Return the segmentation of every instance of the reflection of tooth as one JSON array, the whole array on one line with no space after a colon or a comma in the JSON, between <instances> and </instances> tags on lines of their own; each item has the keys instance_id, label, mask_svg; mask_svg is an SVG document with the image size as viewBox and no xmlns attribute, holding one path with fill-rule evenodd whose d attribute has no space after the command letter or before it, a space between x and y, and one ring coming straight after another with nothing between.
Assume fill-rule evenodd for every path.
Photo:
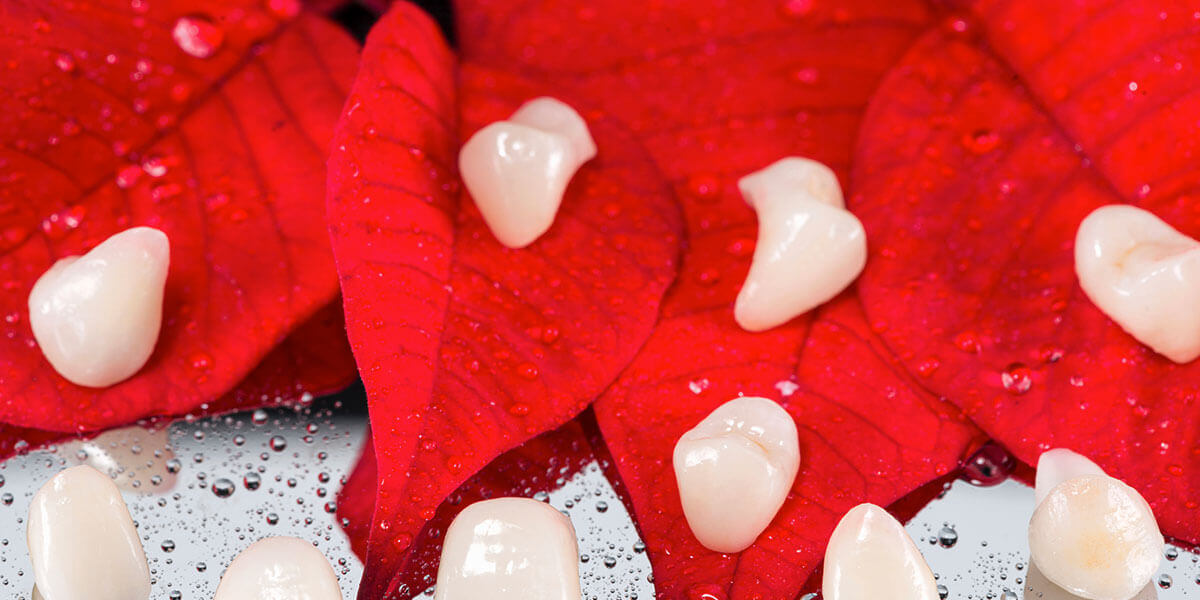
<instances>
[{"instance_id":1,"label":"reflection of tooth","mask_svg":"<svg viewBox=\"0 0 1200 600\"><path fill-rule=\"evenodd\" d=\"M815 161L793 157L783 159L760 171L742 178L738 186L746 200L757 212L759 227L758 239L749 272L735 304L735 317L740 326L749 331L762 331L784 323L831 299L848 286L862 270L866 261L866 236L862 225L854 215L845 210L841 190L836 177L827 167Z\"/></svg>"},{"instance_id":2,"label":"reflection of tooth","mask_svg":"<svg viewBox=\"0 0 1200 600\"><path fill-rule=\"evenodd\" d=\"M166 426L155 429L149 429L138 426L131 426L107 431L89 439L83 440L69 440L58 445L58 452L66 458L74 458L110 476L122 490L136 492L163 493L173 488L177 477L166 465L175 456L169 444L169 430Z\"/></svg>"},{"instance_id":3,"label":"reflection of tooth","mask_svg":"<svg viewBox=\"0 0 1200 600\"><path fill-rule=\"evenodd\" d=\"M1031 600L1080 600L1082 598L1063 589L1047 579L1035 565L1031 563L1028 572L1025 598ZM1148 582L1132 600L1157 600L1156 585L1152 582Z\"/></svg>"},{"instance_id":4,"label":"reflection of tooth","mask_svg":"<svg viewBox=\"0 0 1200 600\"><path fill-rule=\"evenodd\" d=\"M54 264L34 285L29 296L30 322L34 335L48 361L63 377L76 384L91 387L106 387L128 378L141 369L153 351L158 338L161 322L164 286L169 266L169 246L165 233L148 227L137 227L114 235L84 255L63 258Z\"/></svg>"},{"instance_id":5,"label":"reflection of tooth","mask_svg":"<svg viewBox=\"0 0 1200 600\"><path fill-rule=\"evenodd\" d=\"M44 597L40 593L36 585L33 588L31 596L31 600L44 600Z\"/></svg>"},{"instance_id":6,"label":"reflection of tooth","mask_svg":"<svg viewBox=\"0 0 1200 600\"><path fill-rule=\"evenodd\" d=\"M1136 490L1113 478L1103 475L1084 475L1063 482L1048 492L1033 514L1028 531L1031 559L1048 579L1071 593L1093 600L1129 600L1143 588L1158 568L1164 547L1164 541L1149 506Z\"/></svg>"},{"instance_id":7,"label":"reflection of tooth","mask_svg":"<svg viewBox=\"0 0 1200 600\"><path fill-rule=\"evenodd\" d=\"M27 534L29 552L37 587L46 600L145 600L151 593L149 568L131 516L116 486L107 476L88 466L78 466L60 472L39 490L31 502Z\"/></svg>"},{"instance_id":8,"label":"reflection of tooth","mask_svg":"<svg viewBox=\"0 0 1200 600\"><path fill-rule=\"evenodd\" d=\"M740 397L721 405L692 429L682 435L674 450L673 462L683 510L691 530L702 545L714 551L728 553L739 552L750 546L776 515L795 479L800 461L797 429L791 416L774 401L759 397Z\"/></svg>"},{"instance_id":9,"label":"reflection of tooth","mask_svg":"<svg viewBox=\"0 0 1200 600\"><path fill-rule=\"evenodd\" d=\"M474 600L480 598L495 600L579 600L581 596L578 568L578 549L574 530L568 518L547 504L526 498L501 498L474 503L464 509L447 529L437 576L435 600Z\"/></svg>"},{"instance_id":10,"label":"reflection of tooth","mask_svg":"<svg viewBox=\"0 0 1200 600\"><path fill-rule=\"evenodd\" d=\"M520 248L532 243L551 226L570 180L581 165L595 156L596 148L584 121L576 111L558 100L543 97L529 101L517 110L509 120L493 123L476 132L462 147L458 161L462 179L489 227L500 242L509 247Z\"/></svg>"},{"instance_id":11,"label":"reflection of tooth","mask_svg":"<svg viewBox=\"0 0 1200 600\"><path fill-rule=\"evenodd\" d=\"M1186 363L1200 356L1200 264L1200 242L1177 231L1150 212L1129 205L1111 205L1096 209L1080 224L1075 243L1076 270L1081 288L1096 306L1131 335L1157 352L1178 363Z\"/></svg>"},{"instance_id":12,"label":"reflection of tooth","mask_svg":"<svg viewBox=\"0 0 1200 600\"><path fill-rule=\"evenodd\" d=\"M268 537L251 544L235 558L222 577L213 600L280 599L328 600L341 600L341 594L336 577L326 557L310 543L293 537Z\"/></svg>"},{"instance_id":13,"label":"reflection of tooth","mask_svg":"<svg viewBox=\"0 0 1200 600\"><path fill-rule=\"evenodd\" d=\"M938 600L937 586L932 573L916 546L901 524L883 509L871 504L862 504L850 510L841 520L831 536L825 554L822 595L825 600L878 600L884 598L895 600Z\"/></svg>"},{"instance_id":14,"label":"reflection of tooth","mask_svg":"<svg viewBox=\"0 0 1200 600\"><path fill-rule=\"evenodd\" d=\"M1057 448L1042 453L1038 460L1035 483L1035 505L1040 503L1053 488L1067 480L1086 475L1107 475L1100 467L1086 457L1067 449Z\"/></svg>"}]
</instances>

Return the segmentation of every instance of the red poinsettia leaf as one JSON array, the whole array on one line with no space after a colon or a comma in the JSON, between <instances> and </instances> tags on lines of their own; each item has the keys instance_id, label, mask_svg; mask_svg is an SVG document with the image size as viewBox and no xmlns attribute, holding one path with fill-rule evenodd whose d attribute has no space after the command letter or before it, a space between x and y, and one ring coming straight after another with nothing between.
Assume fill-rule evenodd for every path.
<instances>
[{"instance_id":1,"label":"red poinsettia leaf","mask_svg":"<svg viewBox=\"0 0 1200 600\"><path fill-rule=\"evenodd\" d=\"M837 514L827 512L867 498L884 504L954 467L971 428L957 421L944 434L897 447L889 436L908 437L913 427L950 418L944 407L913 390L863 343L857 352L811 346L799 363L808 325L807 317L759 335L743 332L732 320L732 305L749 265L756 232L755 217L736 189L736 179L787 155L809 156L830 165L845 178L862 110L880 78L931 20L920 2L764 3L670 2L662 3L608 2L601 8L537 2L516 7L498 0L481 0L463 5L458 29L467 58L510 68L600 100L603 108L637 132L683 200L689 242L678 282L670 291L659 327L635 361L595 409L628 489L655 567L656 586L665 597L794 596L818 561ZM798 383L828 394L830 401L809 393L794 396L788 403L806 426L805 444L816 465L809 463L796 491L829 504L795 498L778 524L751 549L734 558L707 552L697 545L682 518L670 468L670 451L677 437L719 404L739 394L779 397ZM835 429L822 429L808 420L880 400L879 390L889 387L922 399L905 419L876 409ZM864 360L850 389L822 388L819 369L836 369L839 363L822 351ZM874 474L915 465L904 477L875 482ZM815 339L843 341L825 324ZM859 445L833 446L826 444L852 440ZM890 435L872 438L880 426Z\"/></svg>"},{"instance_id":2,"label":"red poinsettia leaf","mask_svg":"<svg viewBox=\"0 0 1200 600\"><path fill-rule=\"evenodd\" d=\"M1081 219L1099 205L1128 202L1144 207L1191 236L1200 235L1200 202L1195 198L1198 172L1193 159L1200 105L1189 70L1200 64L1193 11L1173 3L1129 1L1098 3L981 2L974 6L978 21L960 20L925 37L881 87L863 129L850 205L864 220L874 250L859 286L871 322L925 384L959 404L977 423L1030 465L1046 447L1067 447L1086 454L1145 494L1166 534L1200 543L1200 524L1196 511L1200 481L1184 475L1200 465L1189 439L1200 420L1200 364L1175 365L1137 342L1090 303L1077 284L1073 256L1074 237Z\"/></svg>"},{"instance_id":3,"label":"red poinsettia leaf","mask_svg":"<svg viewBox=\"0 0 1200 600\"><path fill-rule=\"evenodd\" d=\"M378 469L371 431L369 429L363 443L361 453L350 474L338 492L336 514L341 525L350 542L352 550L361 561L366 562L368 538L371 528L375 505L378 482Z\"/></svg>"},{"instance_id":4,"label":"red poinsettia leaf","mask_svg":"<svg viewBox=\"0 0 1200 600\"><path fill-rule=\"evenodd\" d=\"M5 315L0 343L0 421L24 427L63 431L96 429L153 415L186 413L229 392L283 337L336 295L336 279L323 222L323 158L357 58L355 43L328 22L299 12L299 3L282 0L219 0L197 7L193 2L90 1L18 3L0 12L0 52L6 59L6 92L0 100L0 179L0 271L0 314ZM138 224L165 230L173 246L162 333L150 362L131 379L103 390L76 387L58 376L38 351L28 323L27 296L34 281L59 257L81 253L112 234Z\"/></svg>"},{"instance_id":5,"label":"red poinsettia leaf","mask_svg":"<svg viewBox=\"0 0 1200 600\"><path fill-rule=\"evenodd\" d=\"M329 210L334 247L342 280L349 335L368 391L380 483L361 597L375 597L397 589L406 576L403 566L415 536L448 494L501 453L570 419L591 402L616 376L647 338L657 316L660 298L675 274L680 222L673 197L636 141L603 115L588 109L590 100L494 70L456 64L430 20L410 5L398 3L373 31L364 50L363 63L338 132L332 157ZM505 249L495 240L456 178L457 143L488 122L506 118L525 100L549 93L582 110L601 151L573 179L553 227L533 245L521 250Z\"/></svg>"}]
</instances>

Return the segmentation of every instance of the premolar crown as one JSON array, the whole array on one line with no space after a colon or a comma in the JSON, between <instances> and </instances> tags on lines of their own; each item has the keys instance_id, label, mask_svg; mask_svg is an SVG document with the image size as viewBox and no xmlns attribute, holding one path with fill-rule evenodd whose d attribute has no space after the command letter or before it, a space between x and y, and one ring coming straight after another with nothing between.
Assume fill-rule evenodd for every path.
<instances>
[{"instance_id":1,"label":"premolar crown","mask_svg":"<svg viewBox=\"0 0 1200 600\"><path fill-rule=\"evenodd\" d=\"M673 462L684 514L693 533L702 545L717 552L734 553L748 548L776 516L794 482L800 461L797 427L791 416L776 402L762 397L739 397L720 406L693 428L682 435L674 450Z\"/></svg>"},{"instance_id":2,"label":"premolar crown","mask_svg":"<svg viewBox=\"0 0 1200 600\"><path fill-rule=\"evenodd\" d=\"M79 386L106 387L129 378L142 368L153 352L161 327L164 289L169 265L169 244L165 233L149 227L136 227L114 235L82 256L70 256L59 260L37 280L29 295L30 324L36 340L46 358L60 375Z\"/></svg>"},{"instance_id":3,"label":"premolar crown","mask_svg":"<svg viewBox=\"0 0 1200 600\"><path fill-rule=\"evenodd\" d=\"M568 517L547 504L526 498L499 498L475 503L464 509L447 528L437 576L435 600L474 600L480 598L495 600L581 600L578 565L579 559L575 532Z\"/></svg>"},{"instance_id":4,"label":"premolar crown","mask_svg":"<svg viewBox=\"0 0 1200 600\"><path fill-rule=\"evenodd\" d=\"M741 179L738 185L746 201L757 212L759 227L758 239L749 273L735 303L735 320L747 331L762 331L783 324L831 299L852 283L866 264L866 236L861 222L845 208L841 189L835 174L821 163L806 158L788 157Z\"/></svg>"},{"instance_id":5,"label":"premolar crown","mask_svg":"<svg viewBox=\"0 0 1200 600\"><path fill-rule=\"evenodd\" d=\"M46 600L146 600L151 594L150 572L145 555L132 519L115 483L107 476L88 466L78 466L61 471L37 492L31 502L27 534L29 551L37 589Z\"/></svg>"},{"instance_id":6,"label":"premolar crown","mask_svg":"<svg viewBox=\"0 0 1200 600\"><path fill-rule=\"evenodd\" d=\"M463 145L459 157L459 168L464 183L492 232L501 243L512 248L521 248L532 243L549 229L553 222L570 180L581 166L596 155L597 149L584 120L574 109L559 100L543 96L525 103L507 120L493 123L479 130Z\"/></svg>"},{"instance_id":7,"label":"premolar crown","mask_svg":"<svg viewBox=\"0 0 1200 600\"><path fill-rule=\"evenodd\" d=\"M326 557L309 542L295 537L266 537L252 544L239 554L229 566L222 578L213 600L236 600L278 598L313 600L341 600L341 593L336 576Z\"/></svg>"},{"instance_id":8,"label":"premolar crown","mask_svg":"<svg viewBox=\"0 0 1200 600\"><path fill-rule=\"evenodd\" d=\"M850 510L840 521L832 534L825 554L822 593L825 600L876 600L883 598L898 600L938 600L939 596L934 576L914 542L898 521L883 509L873 504L861 504Z\"/></svg>"},{"instance_id":9,"label":"premolar crown","mask_svg":"<svg viewBox=\"0 0 1200 600\"><path fill-rule=\"evenodd\" d=\"M1032 561L1047 579L1067 591L1090 600L1130 600L1144 588L1157 570L1162 558L1164 540L1149 506L1137 491L1120 481L1107 475L1088 459L1067 450L1051 450L1039 458L1036 495L1040 500L1031 519L1028 534Z\"/></svg>"},{"instance_id":10,"label":"premolar crown","mask_svg":"<svg viewBox=\"0 0 1200 600\"><path fill-rule=\"evenodd\" d=\"M1095 305L1132 336L1158 353L1177 363L1187 363L1200 356L1200 264L1200 242L1181 233L1150 212L1130 205L1110 205L1097 208L1080 223L1075 242L1075 266L1081 288Z\"/></svg>"}]
</instances>

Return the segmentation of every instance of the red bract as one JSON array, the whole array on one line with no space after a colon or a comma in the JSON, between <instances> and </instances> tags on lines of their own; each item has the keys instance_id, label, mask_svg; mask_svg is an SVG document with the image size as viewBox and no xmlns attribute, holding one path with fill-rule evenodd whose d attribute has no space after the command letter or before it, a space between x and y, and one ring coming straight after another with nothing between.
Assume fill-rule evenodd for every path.
<instances>
[{"instance_id":1,"label":"red bract","mask_svg":"<svg viewBox=\"0 0 1200 600\"><path fill-rule=\"evenodd\" d=\"M1200 103L1193 71L1200 62L1194 5L1140 1L1051 3L1025 1L972 3L973 16L927 34L881 87L863 129L850 204L866 223L873 253L859 287L871 322L925 384L962 406L971 417L1028 464L1049 446L1081 451L1144 493L1166 534L1200 543L1196 498L1200 497L1200 479L1186 476L1200 467L1192 439L1199 420L1200 364L1175 365L1137 342L1093 306L1078 287L1073 260L1074 235L1082 218L1099 205L1127 202L1144 207L1191 236L1200 236L1196 151Z\"/></svg>"},{"instance_id":2,"label":"red bract","mask_svg":"<svg viewBox=\"0 0 1200 600\"><path fill-rule=\"evenodd\" d=\"M594 99L562 93L533 79L518 79L498 69L456 64L431 21L407 4L398 4L374 29L364 51L363 62L336 137L332 158L329 208L334 247L343 284L348 331L368 393L379 472L379 489L361 598L376 598L401 587L413 539L450 491L503 452L574 417L611 382L647 338L657 316L660 297L675 274L680 224L673 198L637 142L604 115L589 109ZM485 124L508 117L523 101L548 93L578 108L589 122L601 154L577 173L551 231L525 250L507 250L493 238L470 199L460 188L455 170L459 141Z\"/></svg>"},{"instance_id":3,"label":"red bract","mask_svg":"<svg viewBox=\"0 0 1200 600\"><path fill-rule=\"evenodd\" d=\"M205 3L200 11L193 2L100 1L11 3L0 14L0 51L8 66L0 111L0 269L6 278L0 284L0 422L48 430L75 431L126 423L149 415L188 413L232 390L289 332L334 298L337 286L323 222L323 157L357 57L354 43L323 19L302 14L297 1L223 0ZM131 379L103 390L76 387L58 376L37 350L28 324L27 299L31 285L58 257L81 253L115 232L143 223L166 231L173 246L162 334L147 366Z\"/></svg>"}]
</instances>

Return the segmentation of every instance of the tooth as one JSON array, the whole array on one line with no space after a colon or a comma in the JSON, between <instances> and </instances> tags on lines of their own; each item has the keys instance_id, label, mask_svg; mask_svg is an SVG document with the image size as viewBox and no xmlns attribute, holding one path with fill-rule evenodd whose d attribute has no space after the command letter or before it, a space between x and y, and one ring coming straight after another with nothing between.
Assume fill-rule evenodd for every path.
<instances>
[{"instance_id":1,"label":"tooth","mask_svg":"<svg viewBox=\"0 0 1200 600\"><path fill-rule=\"evenodd\" d=\"M934 576L917 547L899 522L883 509L872 504L861 504L850 510L840 521L831 536L825 554L822 593L824 600L876 600L882 598L897 600L938 600L939 596Z\"/></svg>"},{"instance_id":2,"label":"tooth","mask_svg":"<svg viewBox=\"0 0 1200 600\"><path fill-rule=\"evenodd\" d=\"M1111 205L1096 209L1079 225L1075 245L1076 270L1081 287L1094 304L1133 337L1176 363L1187 363L1200 356L1200 289L1200 242L1174 229L1150 212L1129 205Z\"/></svg>"},{"instance_id":3,"label":"tooth","mask_svg":"<svg viewBox=\"0 0 1200 600\"><path fill-rule=\"evenodd\" d=\"M596 148L585 122L575 110L558 100L543 97L529 101L517 110L509 120L493 123L478 131L462 147L459 157L460 172L464 183L492 232L502 244L514 248L526 247L547 231L553 222L569 182L581 165L596 156Z\"/></svg>"},{"instance_id":4,"label":"tooth","mask_svg":"<svg viewBox=\"0 0 1200 600\"><path fill-rule=\"evenodd\" d=\"M310 543L293 537L268 537L251 544L234 559L222 577L213 600L242 600L254 598L269 599L341 600L341 593L336 576L325 556Z\"/></svg>"},{"instance_id":5,"label":"tooth","mask_svg":"<svg viewBox=\"0 0 1200 600\"><path fill-rule=\"evenodd\" d=\"M54 264L34 285L29 296L30 321L34 336L50 364L66 379L81 386L106 387L128 378L140 370L154 350L161 324L164 287L169 265L169 246L165 233L148 227L137 227L114 235L84 255L63 258Z\"/></svg>"},{"instance_id":6,"label":"tooth","mask_svg":"<svg viewBox=\"0 0 1200 600\"><path fill-rule=\"evenodd\" d=\"M1080 600L1081 597L1069 592L1049 581L1034 564L1030 564L1027 578L1025 598L1031 600ZM1148 582L1132 600L1157 600L1156 585L1152 582Z\"/></svg>"},{"instance_id":7,"label":"tooth","mask_svg":"<svg viewBox=\"0 0 1200 600\"><path fill-rule=\"evenodd\" d=\"M169 442L169 428L148 429L137 425L107 431L89 439L65 441L58 446L58 452L65 457L73 457L109 476L124 491L144 493L148 492L161 493L168 491L173 487L177 477L167 466L167 462L175 457Z\"/></svg>"},{"instance_id":8,"label":"tooth","mask_svg":"<svg viewBox=\"0 0 1200 600\"><path fill-rule=\"evenodd\" d=\"M44 597L40 593L36 585L33 588L31 596L31 600L44 600Z\"/></svg>"},{"instance_id":9,"label":"tooth","mask_svg":"<svg viewBox=\"0 0 1200 600\"><path fill-rule=\"evenodd\" d=\"M819 162L790 156L739 180L739 187L748 204L757 211L759 227L758 238L749 272L735 303L735 319L741 327L749 331L762 331L782 324L831 299L852 283L866 265L866 234L860 221L845 208L840 187L834 173Z\"/></svg>"},{"instance_id":10,"label":"tooth","mask_svg":"<svg viewBox=\"0 0 1200 600\"><path fill-rule=\"evenodd\" d=\"M1164 548L1164 540L1149 506L1137 491L1118 480L1104 475L1083 475L1061 483L1050 490L1034 512L1028 530L1031 560L1050 581L1076 595L1092 600L1128 600L1138 593L1150 580L1158 568Z\"/></svg>"},{"instance_id":11,"label":"tooth","mask_svg":"<svg viewBox=\"0 0 1200 600\"><path fill-rule=\"evenodd\" d=\"M674 450L673 462L684 514L693 533L702 545L717 552L734 553L749 547L773 519L786 498L796 476L800 460L797 429L791 416L774 401L759 397L740 397L721 405L692 429L682 435Z\"/></svg>"},{"instance_id":12,"label":"tooth","mask_svg":"<svg viewBox=\"0 0 1200 600\"><path fill-rule=\"evenodd\" d=\"M27 534L30 556L37 588L46 600L146 600L151 591L149 567L132 519L117 487L109 477L88 466L78 466L61 471L37 492L31 501Z\"/></svg>"},{"instance_id":13,"label":"tooth","mask_svg":"<svg viewBox=\"0 0 1200 600\"><path fill-rule=\"evenodd\" d=\"M494 600L579 600L581 596L578 567L578 551L575 532L568 518L547 504L526 498L500 498L475 503L464 509L452 522L446 533L437 576L435 600L473 600L479 598Z\"/></svg>"},{"instance_id":14,"label":"tooth","mask_svg":"<svg viewBox=\"0 0 1200 600\"><path fill-rule=\"evenodd\" d=\"M1100 467L1086 457L1067 449L1057 448L1042 453L1037 464L1035 483L1035 505L1040 503L1052 489L1064 481L1086 475L1107 475Z\"/></svg>"}]
</instances>

